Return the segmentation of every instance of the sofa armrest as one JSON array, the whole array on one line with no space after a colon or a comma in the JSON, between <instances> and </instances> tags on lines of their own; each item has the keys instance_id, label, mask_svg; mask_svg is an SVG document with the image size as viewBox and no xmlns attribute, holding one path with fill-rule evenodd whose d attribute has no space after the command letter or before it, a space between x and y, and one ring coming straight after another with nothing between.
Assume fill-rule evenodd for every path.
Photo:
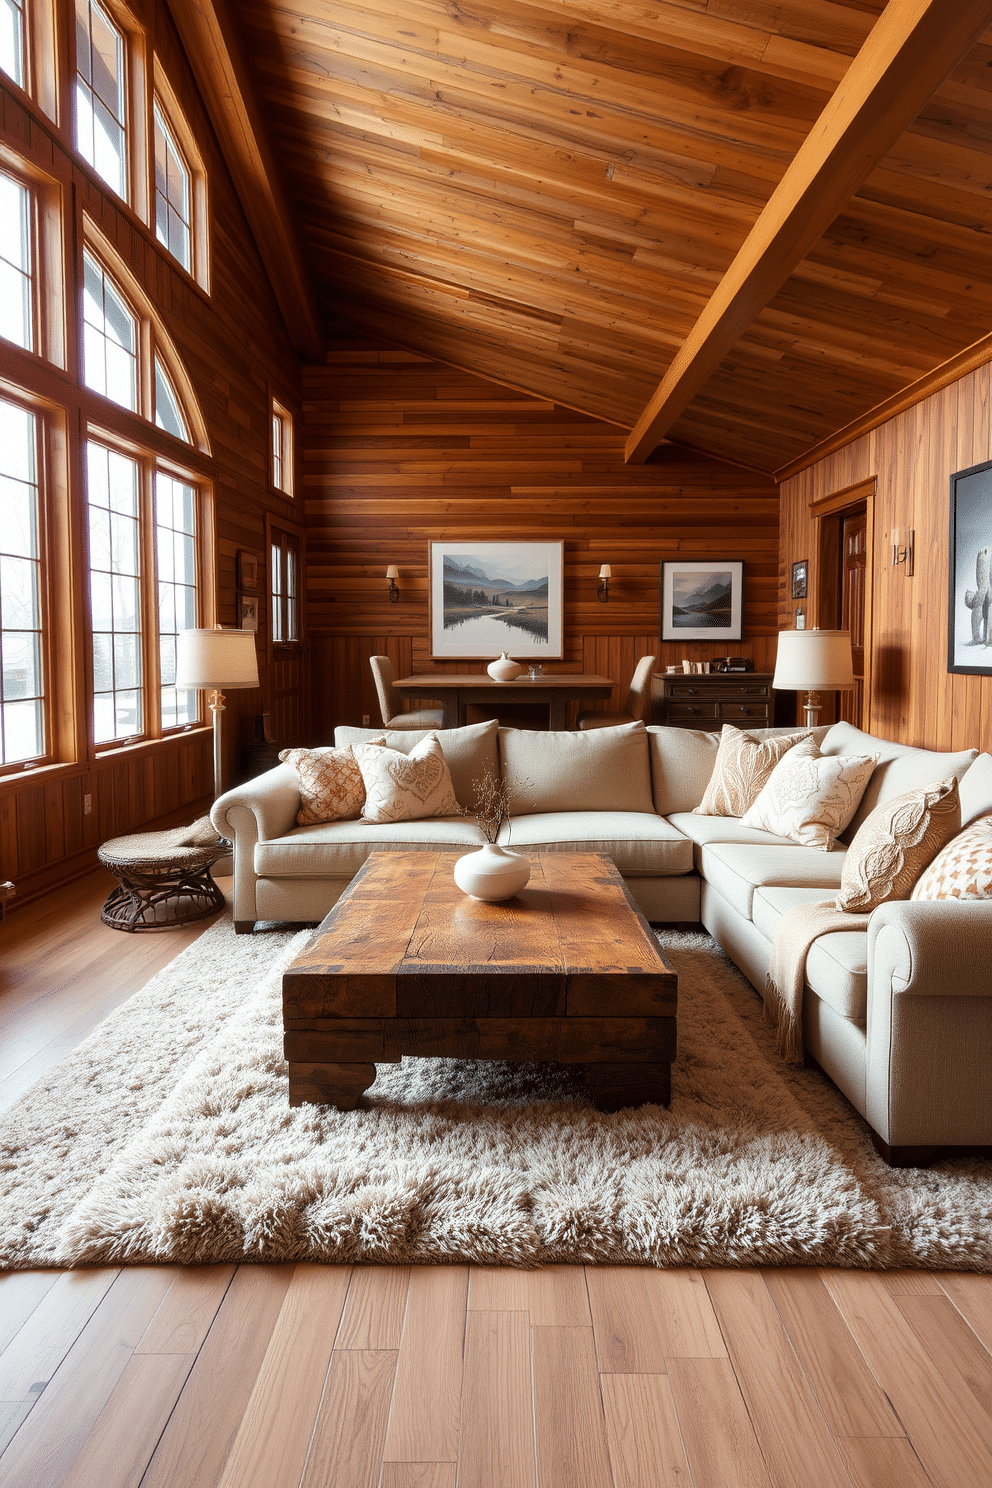
<instances>
[{"instance_id":1,"label":"sofa armrest","mask_svg":"<svg viewBox=\"0 0 992 1488\"><path fill-rule=\"evenodd\" d=\"M879 1135L892 1146L992 1144L992 902L951 901L902 901L882 906L871 915L868 933L866 1116Z\"/></svg>"},{"instance_id":2,"label":"sofa armrest","mask_svg":"<svg viewBox=\"0 0 992 1488\"><path fill-rule=\"evenodd\" d=\"M301 799L297 774L289 764L279 766L225 793L217 799L211 811L211 820L218 833L232 842L234 869L234 917L236 926L250 926L258 918L256 908L254 851L257 843L281 837L294 828Z\"/></svg>"}]
</instances>

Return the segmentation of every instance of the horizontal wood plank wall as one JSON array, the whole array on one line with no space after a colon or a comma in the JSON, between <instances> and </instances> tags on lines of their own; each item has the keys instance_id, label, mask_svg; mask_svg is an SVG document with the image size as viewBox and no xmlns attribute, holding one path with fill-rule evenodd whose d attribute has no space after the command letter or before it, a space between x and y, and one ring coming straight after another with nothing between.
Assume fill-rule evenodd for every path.
<instances>
[{"instance_id":1,"label":"horizontal wood plank wall","mask_svg":"<svg viewBox=\"0 0 992 1488\"><path fill-rule=\"evenodd\" d=\"M163 0L145 0L131 8L148 32L149 51L157 54L201 149L208 178L210 210L210 294L206 294L158 246L153 232L91 173L73 162L54 128L10 91L0 86L0 137L15 151L28 148L59 177L71 178L77 240L84 210L117 251L155 305L185 365L206 421L214 456L210 464L215 498L217 619L224 626L237 625L236 553L243 548L260 558L258 657L263 691L229 693L224 718L228 779L239 778L252 720L267 697L264 521L266 509L291 518L298 507L269 486L269 400L271 392L301 422L300 368ZM208 729L197 734L120 750L62 771L49 780L42 770L0 780L0 876L16 880L19 902L92 866L99 842L152 822L189 819L212 798L212 745ZM74 380L69 376L65 401L72 414ZM84 796L92 796L91 814L84 814ZM75 297L70 286L67 307L74 314Z\"/></svg>"},{"instance_id":2,"label":"horizontal wood plank wall","mask_svg":"<svg viewBox=\"0 0 992 1488\"><path fill-rule=\"evenodd\" d=\"M953 473L992 458L992 368L987 364L790 479L782 485L782 522L781 625L791 626L794 604L787 599L791 563L814 555L814 523L809 514L810 502L873 476L877 478L875 502L875 551L872 562L873 610L873 686L864 726L887 738L938 749L992 748L992 679L947 672L949 527L949 479ZM915 528L915 577L891 565L891 529ZM818 575L811 572L811 614L815 623Z\"/></svg>"},{"instance_id":3,"label":"horizontal wood plank wall","mask_svg":"<svg viewBox=\"0 0 992 1488\"><path fill-rule=\"evenodd\" d=\"M664 643L659 640L659 563L666 558L734 557L746 560L745 639L728 649L751 656L760 670L772 662L777 621L778 499L770 478L670 446L660 450L651 465L633 468L623 466L624 430L431 361L366 341L334 345L325 367L304 369L304 481L308 547L307 602L313 654L314 738L328 739L335 724L380 720L368 657L388 653L400 675L423 670L482 670L484 663L433 663L429 654L427 548L429 540L565 540L565 656L552 669L598 672L618 681L610 707L621 707L638 656L657 653L659 667L688 657L702 661L728 652L727 643ZM392 562L400 569L400 601L390 605L384 569ZM609 604L597 601L598 571L603 562L612 566Z\"/></svg>"}]
</instances>

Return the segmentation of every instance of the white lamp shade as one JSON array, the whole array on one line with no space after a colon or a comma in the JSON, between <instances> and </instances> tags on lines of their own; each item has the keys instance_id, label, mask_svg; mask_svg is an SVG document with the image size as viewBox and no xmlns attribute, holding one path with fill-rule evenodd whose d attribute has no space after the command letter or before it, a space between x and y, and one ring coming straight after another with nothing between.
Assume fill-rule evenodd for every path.
<instances>
[{"instance_id":1,"label":"white lamp shade","mask_svg":"<svg viewBox=\"0 0 992 1488\"><path fill-rule=\"evenodd\" d=\"M389 565L386 570L386 574L385 575L387 579L394 580L398 579L399 575L397 566L393 565Z\"/></svg>"},{"instance_id":2,"label":"white lamp shade","mask_svg":"<svg viewBox=\"0 0 992 1488\"><path fill-rule=\"evenodd\" d=\"M778 690L814 691L843 690L853 688L856 680L853 672L850 632L811 629L803 631L779 632L776 664L773 687Z\"/></svg>"},{"instance_id":3,"label":"white lamp shade","mask_svg":"<svg viewBox=\"0 0 992 1488\"><path fill-rule=\"evenodd\" d=\"M177 669L176 688L181 689L215 689L222 692L259 687L254 633L247 630L218 628L212 629L193 629L180 632L177 638Z\"/></svg>"},{"instance_id":4,"label":"white lamp shade","mask_svg":"<svg viewBox=\"0 0 992 1488\"><path fill-rule=\"evenodd\" d=\"M602 564L599 575L600 579L608 579L612 577L611 569L611 565L607 564Z\"/></svg>"}]
</instances>

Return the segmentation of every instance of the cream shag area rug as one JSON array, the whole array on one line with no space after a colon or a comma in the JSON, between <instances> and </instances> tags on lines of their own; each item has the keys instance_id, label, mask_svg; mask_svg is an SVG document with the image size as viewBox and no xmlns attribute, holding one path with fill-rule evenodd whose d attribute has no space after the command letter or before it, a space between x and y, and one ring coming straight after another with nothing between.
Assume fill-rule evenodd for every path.
<instances>
[{"instance_id":1,"label":"cream shag area rug","mask_svg":"<svg viewBox=\"0 0 992 1488\"><path fill-rule=\"evenodd\" d=\"M706 934L660 932L680 979L679 1048L672 1105L602 1115L591 1107L573 1068L417 1058L382 1067L360 1110L348 1113L310 1106L290 1110L281 1047L281 971L309 936L276 928L238 938L226 919L217 923L102 1025L0 1122L0 1265L9 1268L160 1262L284 1261L435 1263L474 1261L528 1267L557 1261L677 1265L828 1264L855 1267L917 1266L992 1270L992 1163L959 1160L924 1171L892 1172L873 1153L864 1124L824 1076L781 1064L755 993Z\"/></svg>"}]
</instances>

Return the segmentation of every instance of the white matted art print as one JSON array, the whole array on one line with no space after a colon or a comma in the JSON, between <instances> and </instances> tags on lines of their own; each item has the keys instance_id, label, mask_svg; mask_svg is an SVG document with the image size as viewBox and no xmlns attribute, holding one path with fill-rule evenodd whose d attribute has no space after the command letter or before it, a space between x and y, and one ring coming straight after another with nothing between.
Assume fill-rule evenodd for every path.
<instances>
[{"instance_id":1,"label":"white matted art print","mask_svg":"<svg viewBox=\"0 0 992 1488\"><path fill-rule=\"evenodd\" d=\"M743 560L738 560L664 561L661 573L661 640L690 640L729 641L742 639Z\"/></svg>"},{"instance_id":2,"label":"white matted art print","mask_svg":"<svg viewBox=\"0 0 992 1488\"><path fill-rule=\"evenodd\" d=\"M563 542L468 542L455 540L429 543L431 654L435 660L495 659L504 651L517 660L561 659L563 652Z\"/></svg>"}]
</instances>

